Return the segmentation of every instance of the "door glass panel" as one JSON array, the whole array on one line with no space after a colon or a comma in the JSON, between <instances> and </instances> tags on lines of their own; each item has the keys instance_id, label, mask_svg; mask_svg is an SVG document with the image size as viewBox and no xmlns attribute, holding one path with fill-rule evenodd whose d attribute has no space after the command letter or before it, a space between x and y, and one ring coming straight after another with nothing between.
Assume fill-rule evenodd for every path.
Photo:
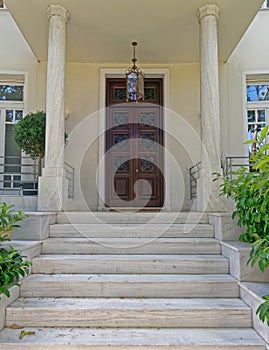
<instances>
[{"instance_id":1,"label":"door glass panel","mask_svg":"<svg viewBox=\"0 0 269 350\"><path fill-rule=\"evenodd\" d=\"M266 125L265 118L265 110L263 109L256 109L254 110L249 110L248 113L248 140L257 140L257 138L261 131ZM255 143L249 144L248 149L249 147L249 153L255 153L260 146L261 145L257 143L259 142Z\"/></svg>"},{"instance_id":2,"label":"door glass panel","mask_svg":"<svg viewBox=\"0 0 269 350\"><path fill-rule=\"evenodd\" d=\"M116 147L118 149L127 149L128 147L128 141L127 143L129 135L127 134L114 134L114 147Z\"/></svg>"},{"instance_id":3,"label":"door glass panel","mask_svg":"<svg viewBox=\"0 0 269 350\"><path fill-rule=\"evenodd\" d=\"M6 122L13 122L13 118L14 112L13 110L6 110Z\"/></svg>"},{"instance_id":4,"label":"door glass panel","mask_svg":"<svg viewBox=\"0 0 269 350\"><path fill-rule=\"evenodd\" d=\"M154 149L155 147L155 135L153 134L141 134L141 149Z\"/></svg>"},{"instance_id":5,"label":"door glass panel","mask_svg":"<svg viewBox=\"0 0 269 350\"><path fill-rule=\"evenodd\" d=\"M141 160L141 171L144 172L153 172L154 170L154 157L149 156L147 157L143 157Z\"/></svg>"},{"instance_id":6,"label":"door glass panel","mask_svg":"<svg viewBox=\"0 0 269 350\"><path fill-rule=\"evenodd\" d=\"M254 123L255 121L255 111L248 111L248 123Z\"/></svg>"},{"instance_id":7,"label":"door glass panel","mask_svg":"<svg viewBox=\"0 0 269 350\"><path fill-rule=\"evenodd\" d=\"M16 122L23 119L23 111L21 110L16 110L15 113L15 122Z\"/></svg>"},{"instance_id":8,"label":"door glass panel","mask_svg":"<svg viewBox=\"0 0 269 350\"><path fill-rule=\"evenodd\" d=\"M262 122L265 123L265 110L259 110L257 111L258 115L258 122Z\"/></svg>"},{"instance_id":9,"label":"door glass panel","mask_svg":"<svg viewBox=\"0 0 269 350\"><path fill-rule=\"evenodd\" d=\"M113 125L115 126L126 127L128 126L128 112L117 112L113 115L114 120L113 123L114 121Z\"/></svg>"},{"instance_id":10,"label":"door glass panel","mask_svg":"<svg viewBox=\"0 0 269 350\"><path fill-rule=\"evenodd\" d=\"M114 171L120 171L127 172L129 170L129 166L128 157L126 156L117 156L115 157L114 158Z\"/></svg>"},{"instance_id":11,"label":"door glass panel","mask_svg":"<svg viewBox=\"0 0 269 350\"><path fill-rule=\"evenodd\" d=\"M125 102L126 100L126 88L115 88L114 91L114 100L121 100Z\"/></svg>"},{"instance_id":12,"label":"door glass panel","mask_svg":"<svg viewBox=\"0 0 269 350\"><path fill-rule=\"evenodd\" d=\"M155 98L155 89L153 88L145 88L144 91L144 100L154 100Z\"/></svg>"},{"instance_id":13,"label":"door glass panel","mask_svg":"<svg viewBox=\"0 0 269 350\"><path fill-rule=\"evenodd\" d=\"M155 122L155 114L151 112L145 112L141 114L140 123L141 123L141 127L150 127L154 126Z\"/></svg>"}]
</instances>

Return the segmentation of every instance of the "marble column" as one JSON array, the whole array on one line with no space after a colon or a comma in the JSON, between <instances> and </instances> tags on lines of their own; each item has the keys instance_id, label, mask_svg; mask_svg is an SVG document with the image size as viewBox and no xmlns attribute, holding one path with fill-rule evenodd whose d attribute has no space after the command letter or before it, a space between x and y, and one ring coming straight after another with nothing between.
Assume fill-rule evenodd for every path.
<instances>
[{"instance_id":1,"label":"marble column","mask_svg":"<svg viewBox=\"0 0 269 350\"><path fill-rule=\"evenodd\" d=\"M68 11L60 5L50 5L47 10L49 22L48 47L47 82L46 105L46 136L45 159L45 165L42 175L39 180L39 190L38 211L61 211L63 206L63 202L67 194L67 183L65 178L64 163L64 130L65 108L65 73L66 51L66 25L69 15Z\"/></svg>"},{"instance_id":2,"label":"marble column","mask_svg":"<svg viewBox=\"0 0 269 350\"><path fill-rule=\"evenodd\" d=\"M201 138L202 142L201 159L201 176L199 181L197 202L199 211L225 211L224 201L219 195L219 183L212 181L214 177L213 172L221 172L220 133L219 91L219 77L218 54L218 35L217 24L219 16L219 8L214 4L208 4L198 9L198 17L200 25L200 97L201 119Z\"/></svg>"}]
</instances>

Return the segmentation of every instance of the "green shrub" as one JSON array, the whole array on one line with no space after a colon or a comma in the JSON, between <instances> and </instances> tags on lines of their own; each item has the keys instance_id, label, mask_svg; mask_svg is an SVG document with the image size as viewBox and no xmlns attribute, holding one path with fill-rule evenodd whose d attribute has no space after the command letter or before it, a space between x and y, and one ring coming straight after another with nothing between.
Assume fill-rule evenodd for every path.
<instances>
[{"instance_id":1,"label":"green shrub","mask_svg":"<svg viewBox=\"0 0 269 350\"><path fill-rule=\"evenodd\" d=\"M15 125L15 133L14 140L23 151L32 158L34 159L38 157L43 158L45 151L45 137L46 113L42 111L39 111L35 113L30 113L27 115Z\"/></svg>"},{"instance_id":2,"label":"green shrub","mask_svg":"<svg viewBox=\"0 0 269 350\"><path fill-rule=\"evenodd\" d=\"M215 179L222 179L220 194L235 201L235 208L232 215L233 218L238 217L238 226L246 226L246 232L240 236L240 240L251 243L255 242L258 239L265 237L269 232L269 155L266 153L269 148L269 144L264 144L264 140L268 133L268 127L265 127L262 131L258 141L261 146L256 154L251 154L250 159L251 171L246 167L242 167L237 171L233 173L233 179L223 178L221 174L216 174L217 178ZM254 141L249 141L245 143L250 143Z\"/></svg>"},{"instance_id":3,"label":"green shrub","mask_svg":"<svg viewBox=\"0 0 269 350\"><path fill-rule=\"evenodd\" d=\"M3 201L0 205L0 242L3 241L9 240L7 237L7 233L16 229L20 227L21 226L17 223L27 217L27 215L21 211L19 211L16 213L14 209L14 205L9 206L4 202Z\"/></svg>"},{"instance_id":4,"label":"green shrub","mask_svg":"<svg viewBox=\"0 0 269 350\"><path fill-rule=\"evenodd\" d=\"M21 253L15 250L13 246L6 247L0 246L0 294L2 293L9 297L10 295L9 288L15 285L20 285L19 282L20 277L24 277L29 273L31 264L30 262L24 260L25 257L21 255ZM7 233L11 231L20 227L18 223L20 221L28 216L20 210L17 214L14 210L14 205L9 206L3 202L0 206L0 242L8 241L9 239Z\"/></svg>"},{"instance_id":5,"label":"green shrub","mask_svg":"<svg viewBox=\"0 0 269 350\"><path fill-rule=\"evenodd\" d=\"M269 135L268 130L268 126L263 129L257 139L258 143L260 147L256 153L250 155L250 170L246 167L242 167L234 173L232 179L224 178L221 174L216 174L216 179L222 179L220 194L235 201L235 208L232 215L233 218L238 217L238 226L246 226L246 232L239 237L241 241L252 243L252 247L247 264L251 264L252 268L257 263L262 273L269 265L269 153L269 145L264 142ZM268 327L269 325L269 296L264 296L265 302L259 306L256 312L263 323L267 320ZM256 141L247 141L246 144L252 143Z\"/></svg>"},{"instance_id":6,"label":"green shrub","mask_svg":"<svg viewBox=\"0 0 269 350\"><path fill-rule=\"evenodd\" d=\"M20 276L24 277L29 273L30 269L31 263L27 261L24 261L24 256L22 256L20 252L16 251L13 246L9 246L9 249L6 249L0 246L0 293L4 293L7 297L11 297L10 296L9 288L15 285L20 285L19 280Z\"/></svg>"},{"instance_id":7,"label":"green shrub","mask_svg":"<svg viewBox=\"0 0 269 350\"><path fill-rule=\"evenodd\" d=\"M45 145L46 123L46 113L43 111L38 111L36 112L27 114L24 118L17 123L14 128L15 132L14 140L21 149L29 156L33 159L36 159L38 156L41 160L45 154ZM67 145L68 134L64 132L64 141Z\"/></svg>"}]
</instances>

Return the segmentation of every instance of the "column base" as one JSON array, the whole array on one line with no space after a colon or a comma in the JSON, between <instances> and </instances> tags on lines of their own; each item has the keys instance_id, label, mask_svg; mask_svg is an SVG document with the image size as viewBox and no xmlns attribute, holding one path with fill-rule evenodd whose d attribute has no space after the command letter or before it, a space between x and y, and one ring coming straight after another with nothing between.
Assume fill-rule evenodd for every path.
<instances>
[{"instance_id":1,"label":"column base","mask_svg":"<svg viewBox=\"0 0 269 350\"><path fill-rule=\"evenodd\" d=\"M203 212L227 212L227 204L224 198L220 196L220 187L218 181L214 182L212 181L216 176L211 174L213 173L212 168L208 169L209 168L201 168L200 177L197 183L197 210Z\"/></svg>"},{"instance_id":2,"label":"column base","mask_svg":"<svg viewBox=\"0 0 269 350\"><path fill-rule=\"evenodd\" d=\"M67 179L63 176L57 176L59 177L54 176L48 177L50 176L39 177L38 205L38 211L42 211L44 212L48 211L52 212L57 211L62 211L64 204L67 200L67 196L68 186Z\"/></svg>"}]
</instances>

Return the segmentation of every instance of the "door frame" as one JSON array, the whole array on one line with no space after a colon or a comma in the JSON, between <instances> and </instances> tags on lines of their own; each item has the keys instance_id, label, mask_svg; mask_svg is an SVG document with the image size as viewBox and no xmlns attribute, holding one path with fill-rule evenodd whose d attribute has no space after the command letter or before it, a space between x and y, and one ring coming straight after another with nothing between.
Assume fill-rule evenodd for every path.
<instances>
[{"instance_id":1,"label":"door frame","mask_svg":"<svg viewBox=\"0 0 269 350\"><path fill-rule=\"evenodd\" d=\"M110 209L105 206L106 193L106 174L105 157L106 127L106 78L124 78L124 68L100 68L100 99L99 122L99 163L97 177L97 184L99 195L99 200L98 209L99 211ZM165 131L168 127L169 120L168 117L169 95L169 68L142 68L147 78L163 78L163 124L164 134L163 138L164 149L169 149L168 141L165 137ZM163 152L164 170L164 176L165 180L164 189L164 204L161 210L171 211L171 178L169 152Z\"/></svg>"}]
</instances>

